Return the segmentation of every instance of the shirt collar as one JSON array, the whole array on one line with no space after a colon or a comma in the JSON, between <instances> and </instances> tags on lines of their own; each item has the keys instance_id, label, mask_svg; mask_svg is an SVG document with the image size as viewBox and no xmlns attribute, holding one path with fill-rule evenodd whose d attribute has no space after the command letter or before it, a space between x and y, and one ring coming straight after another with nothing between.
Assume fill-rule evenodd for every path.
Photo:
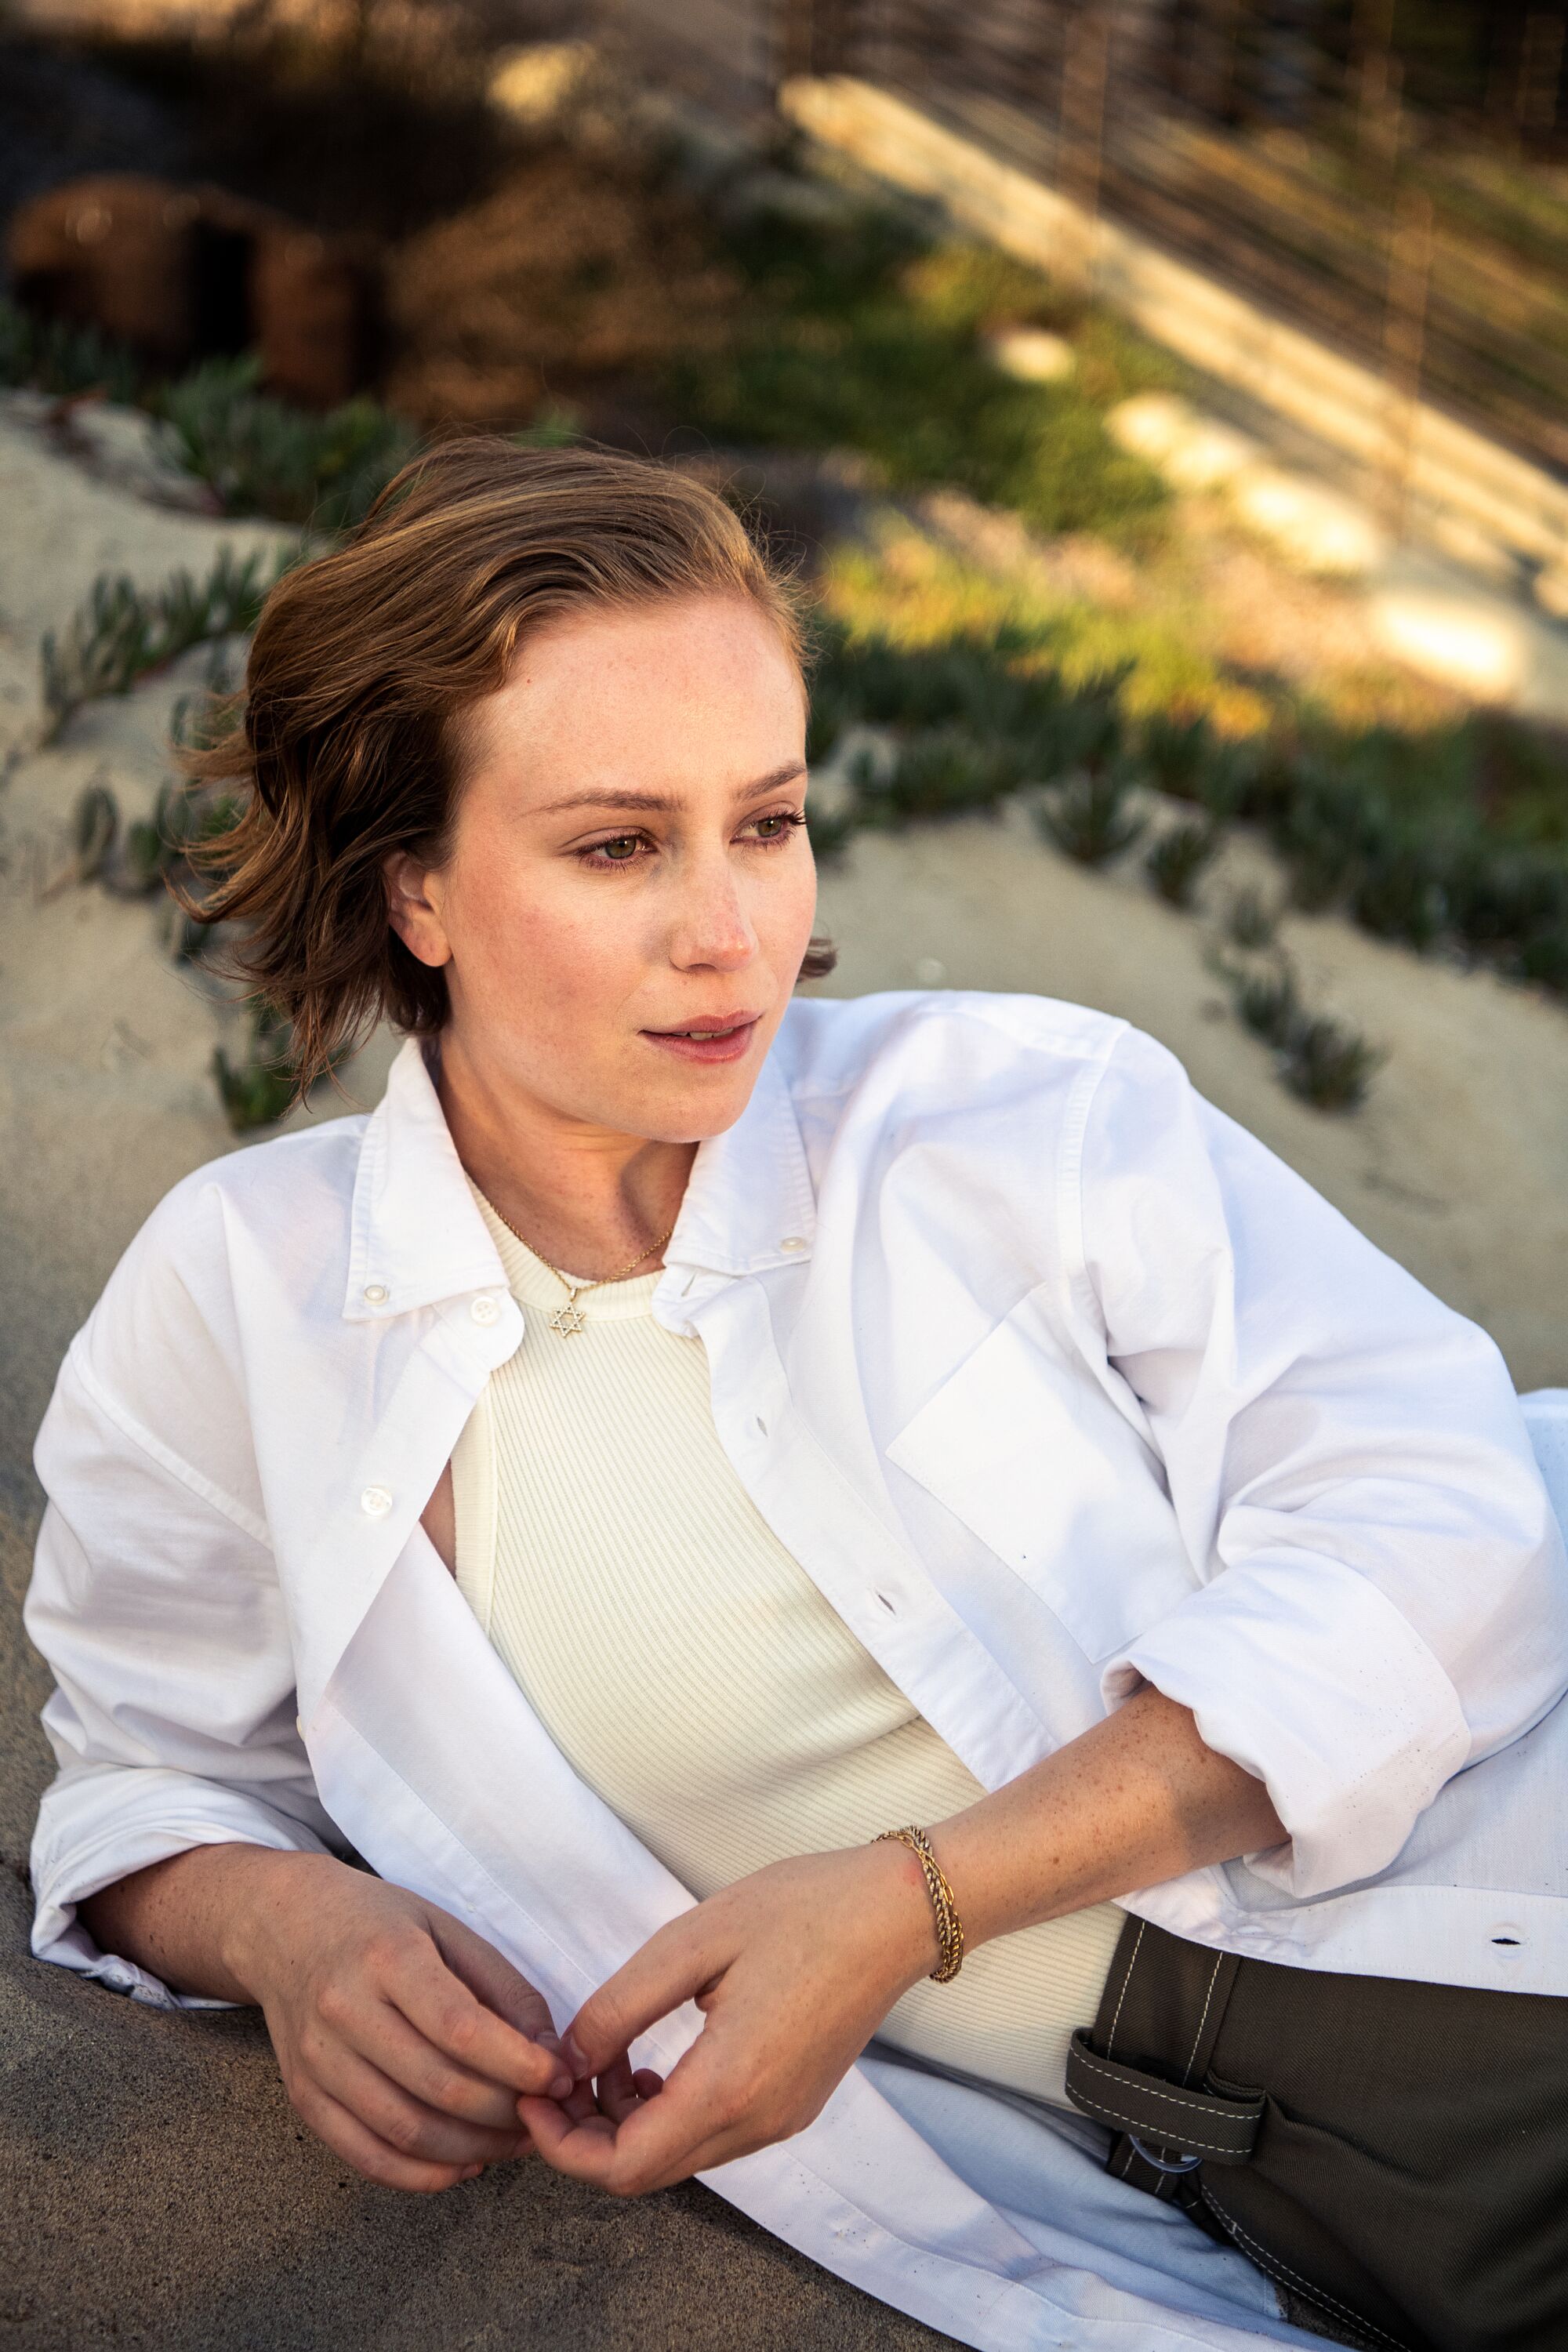
<instances>
[{"instance_id":1,"label":"shirt collar","mask_svg":"<svg viewBox=\"0 0 1568 2352\"><path fill-rule=\"evenodd\" d=\"M350 1265L343 1309L345 1319L373 1321L480 1289L507 1289L506 1270L466 1181L420 1042L410 1038L394 1061L383 1100L365 1124L353 1202ZM789 1086L774 1045L744 1112L731 1128L700 1146L674 1234L665 1254L667 1265L734 1276L801 1262L811 1249L816 1216L814 1192Z\"/></svg>"},{"instance_id":2,"label":"shirt collar","mask_svg":"<svg viewBox=\"0 0 1568 2352\"><path fill-rule=\"evenodd\" d=\"M383 1099L367 1122L359 1156L353 1207L350 1265L343 1312L345 1318L368 1321L425 1307L467 1291L506 1287L505 1271L464 1176L419 1040L408 1039L394 1061Z\"/></svg>"},{"instance_id":3,"label":"shirt collar","mask_svg":"<svg viewBox=\"0 0 1568 2352\"><path fill-rule=\"evenodd\" d=\"M728 1129L703 1142L698 1150L676 1229L665 1254L667 1265L738 1276L801 1262L810 1252L816 1227L816 1198L787 1075L781 1057L787 1033L787 1026L775 1040L742 1117Z\"/></svg>"}]
</instances>

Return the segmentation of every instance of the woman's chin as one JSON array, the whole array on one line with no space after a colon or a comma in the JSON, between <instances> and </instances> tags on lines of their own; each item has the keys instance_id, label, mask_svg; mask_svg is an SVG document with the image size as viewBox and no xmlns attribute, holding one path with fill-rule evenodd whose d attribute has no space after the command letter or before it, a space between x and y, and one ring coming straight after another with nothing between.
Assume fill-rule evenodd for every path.
<instances>
[{"instance_id":1,"label":"woman's chin","mask_svg":"<svg viewBox=\"0 0 1568 2352\"><path fill-rule=\"evenodd\" d=\"M761 1055L752 1055L742 1062L717 1066L688 1065L672 1059L661 1084L644 1084L627 1094L623 1118L607 1123L656 1142L698 1144L728 1129L742 1117L752 1095L761 1066Z\"/></svg>"}]
</instances>

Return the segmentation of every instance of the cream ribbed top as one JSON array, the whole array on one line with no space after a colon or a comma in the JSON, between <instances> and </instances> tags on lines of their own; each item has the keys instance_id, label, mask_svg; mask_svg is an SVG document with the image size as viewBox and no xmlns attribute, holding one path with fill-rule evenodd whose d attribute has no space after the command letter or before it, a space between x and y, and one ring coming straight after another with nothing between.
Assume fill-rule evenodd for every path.
<instances>
[{"instance_id":1,"label":"cream ribbed top","mask_svg":"<svg viewBox=\"0 0 1568 2352\"><path fill-rule=\"evenodd\" d=\"M578 1302L588 1329L564 1339L546 1325L565 1295L559 1282L475 1192L516 1297L527 1311L521 1348L492 1377L454 1455L458 1582L489 1639L571 1767L699 1899L775 1859L860 1843L886 1827L942 1820L984 1790L872 1658L762 1517L720 1445L701 1342L668 1333L650 1313L658 1274L589 1292ZM881 2038L915 2053L1060 2104L1069 2032L1092 2022L1124 1915L1108 1904L991 1942L966 1957L960 1978L943 1988L922 1979L889 2013Z\"/></svg>"}]
</instances>

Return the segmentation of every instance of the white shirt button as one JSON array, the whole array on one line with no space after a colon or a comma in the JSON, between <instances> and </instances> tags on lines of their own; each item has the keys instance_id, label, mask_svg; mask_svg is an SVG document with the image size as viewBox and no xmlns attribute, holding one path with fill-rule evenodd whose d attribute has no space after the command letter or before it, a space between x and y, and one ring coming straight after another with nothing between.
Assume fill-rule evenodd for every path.
<instances>
[{"instance_id":1,"label":"white shirt button","mask_svg":"<svg viewBox=\"0 0 1568 2352\"><path fill-rule=\"evenodd\" d=\"M782 1237L778 1245L782 1250L793 1253L805 1250L807 1245L805 1238L795 1235Z\"/></svg>"},{"instance_id":2,"label":"white shirt button","mask_svg":"<svg viewBox=\"0 0 1568 2352\"><path fill-rule=\"evenodd\" d=\"M497 1322L500 1314L500 1305L493 1296L483 1295L474 1298L470 1307L471 1317L475 1323L483 1326L490 1326Z\"/></svg>"},{"instance_id":3,"label":"white shirt button","mask_svg":"<svg viewBox=\"0 0 1568 2352\"><path fill-rule=\"evenodd\" d=\"M370 1305L378 1307L386 1303L390 1294L386 1285L373 1282L364 1286L363 1296L365 1302Z\"/></svg>"},{"instance_id":4,"label":"white shirt button","mask_svg":"<svg viewBox=\"0 0 1568 2352\"><path fill-rule=\"evenodd\" d=\"M369 1516L380 1517L389 1513L393 1507L393 1496L389 1490L381 1486L372 1486L364 1489L361 1497L361 1509Z\"/></svg>"}]
</instances>

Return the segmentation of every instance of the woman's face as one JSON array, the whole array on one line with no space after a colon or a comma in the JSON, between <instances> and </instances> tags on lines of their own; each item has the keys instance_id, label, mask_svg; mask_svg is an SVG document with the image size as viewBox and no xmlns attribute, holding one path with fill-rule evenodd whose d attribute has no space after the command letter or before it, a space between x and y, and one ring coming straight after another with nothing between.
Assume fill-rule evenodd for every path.
<instances>
[{"instance_id":1,"label":"woman's face","mask_svg":"<svg viewBox=\"0 0 1568 2352\"><path fill-rule=\"evenodd\" d=\"M805 695L797 671L766 617L747 600L712 595L627 611L574 614L544 625L521 646L509 682L471 711L450 857L432 871L405 857L388 862L393 922L412 952L447 975L451 1045L480 1084L526 1094L558 1115L621 1134L686 1143L722 1131L740 1116L789 999L813 929L816 879L804 822Z\"/></svg>"}]
</instances>

